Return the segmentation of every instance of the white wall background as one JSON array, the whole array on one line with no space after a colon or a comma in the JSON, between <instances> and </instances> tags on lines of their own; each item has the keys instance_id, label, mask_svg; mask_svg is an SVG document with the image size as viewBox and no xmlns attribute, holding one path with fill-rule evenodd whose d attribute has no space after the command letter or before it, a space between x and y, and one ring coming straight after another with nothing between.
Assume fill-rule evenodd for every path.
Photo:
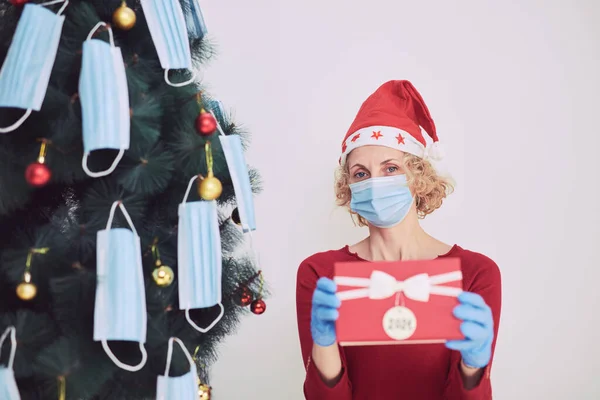
<instances>
[{"instance_id":1,"label":"white wall background","mask_svg":"<svg viewBox=\"0 0 600 400\"><path fill-rule=\"evenodd\" d=\"M262 171L266 190L256 199L259 228L256 238L267 279L275 292L264 315L245 318L237 334L222 344L220 361L214 366L212 382L215 400L258 399L302 399L303 370L295 321L295 274L300 261L312 253L358 241L366 232L353 227L348 217L333 207L332 172L338 160L340 143L361 102L386 79L410 79L428 103L448 155L447 167L458 181L457 189L440 210L423 222L428 230L440 239L487 254L499 264L503 275L503 309L493 377L496 400L542 399L600 399L599 295L600 265L599 159L600 133L597 125L600 106L600 3L596 0L536 0L390 1L309 0L297 1L254 0L202 1L209 32L219 45L219 55L204 74L212 89L255 136L247 160Z\"/></svg>"}]
</instances>

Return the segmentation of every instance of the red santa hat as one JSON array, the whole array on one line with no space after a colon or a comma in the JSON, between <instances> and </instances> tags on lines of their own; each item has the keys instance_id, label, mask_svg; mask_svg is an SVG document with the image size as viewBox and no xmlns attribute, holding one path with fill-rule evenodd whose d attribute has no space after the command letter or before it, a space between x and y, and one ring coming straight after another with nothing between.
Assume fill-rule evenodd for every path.
<instances>
[{"instance_id":1,"label":"red santa hat","mask_svg":"<svg viewBox=\"0 0 600 400\"><path fill-rule=\"evenodd\" d=\"M383 84L372 94L363 103L347 133L342 144L342 155L339 163L344 164L347 156L353 149L368 145L377 145L389 147L427 159L440 160L442 156L434 122L424 101L413 85L408 80L393 80ZM424 138L421 127L428 133L434 143L428 145Z\"/></svg>"}]
</instances>

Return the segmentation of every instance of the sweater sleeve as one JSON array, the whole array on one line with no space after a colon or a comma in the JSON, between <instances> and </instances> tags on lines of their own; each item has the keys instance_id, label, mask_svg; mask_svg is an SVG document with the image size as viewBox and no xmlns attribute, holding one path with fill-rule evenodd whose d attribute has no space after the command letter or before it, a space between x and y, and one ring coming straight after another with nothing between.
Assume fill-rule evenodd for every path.
<instances>
[{"instance_id":1,"label":"sweater sleeve","mask_svg":"<svg viewBox=\"0 0 600 400\"><path fill-rule=\"evenodd\" d=\"M489 363L484 369L481 379L475 387L469 390L465 389L460 368L461 358L460 352L456 351L452 352L450 368L445 394L445 400L492 400L492 389L490 375L498 332L501 308L501 277L500 272L497 266L492 260L485 258L485 265L478 269L469 287L464 289L476 293L482 296L486 303L491 308L494 322L494 337L492 345L492 356Z\"/></svg>"},{"instance_id":2,"label":"sweater sleeve","mask_svg":"<svg viewBox=\"0 0 600 400\"><path fill-rule=\"evenodd\" d=\"M332 387L328 386L323 380L320 373L312 361L311 357L313 344L310 327L312 304L312 296L316 287L316 283L320 276L310 262L305 261L299 266L297 277L296 299L297 319L302 355L306 372L306 376L304 384L304 395L307 400L352 400L352 391L350 381L348 377L345 357L342 348L338 346L342 363L342 373L338 382Z\"/></svg>"}]
</instances>

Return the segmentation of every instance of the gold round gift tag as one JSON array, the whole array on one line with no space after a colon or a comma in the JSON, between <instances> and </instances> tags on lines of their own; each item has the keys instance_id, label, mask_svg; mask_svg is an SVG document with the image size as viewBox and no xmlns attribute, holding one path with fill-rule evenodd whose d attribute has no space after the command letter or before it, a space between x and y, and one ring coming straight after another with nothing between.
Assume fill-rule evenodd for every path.
<instances>
[{"instance_id":1,"label":"gold round gift tag","mask_svg":"<svg viewBox=\"0 0 600 400\"><path fill-rule=\"evenodd\" d=\"M401 306L395 306L387 311L384 315L383 320L383 328L385 333L391 338L397 340L404 340L410 338L416 330L417 324L417 320L415 315L409 308Z\"/></svg>"}]
</instances>

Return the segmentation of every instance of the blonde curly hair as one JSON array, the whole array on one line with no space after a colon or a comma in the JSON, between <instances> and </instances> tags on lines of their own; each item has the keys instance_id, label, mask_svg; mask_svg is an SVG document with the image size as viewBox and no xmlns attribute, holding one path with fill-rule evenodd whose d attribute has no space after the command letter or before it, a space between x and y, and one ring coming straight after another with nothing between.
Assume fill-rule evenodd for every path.
<instances>
[{"instance_id":1,"label":"blonde curly hair","mask_svg":"<svg viewBox=\"0 0 600 400\"><path fill-rule=\"evenodd\" d=\"M406 175L408 184L414 196L418 216L421 220L437 209L441 207L443 200L454 191L454 184L452 180L439 175L429 161L408 153L404 153L402 160L403 170ZM336 205L347 208L353 217L358 218L358 226L367 226L367 222L364 218L350 210L351 192L349 185L350 183L350 178L348 162L336 169L335 178L335 187Z\"/></svg>"}]
</instances>

